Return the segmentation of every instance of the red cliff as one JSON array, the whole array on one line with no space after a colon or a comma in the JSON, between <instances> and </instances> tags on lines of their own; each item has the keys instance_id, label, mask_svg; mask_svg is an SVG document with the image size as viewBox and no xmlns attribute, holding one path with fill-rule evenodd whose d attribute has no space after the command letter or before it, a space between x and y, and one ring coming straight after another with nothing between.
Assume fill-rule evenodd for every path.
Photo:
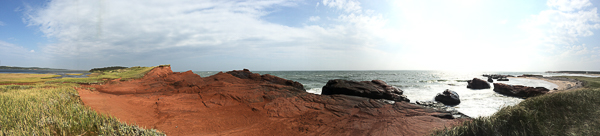
<instances>
[{"instance_id":1,"label":"red cliff","mask_svg":"<svg viewBox=\"0 0 600 136\"><path fill-rule=\"evenodd\" d=\"M125 122L132 123L148 128L154 128L164 132L168 135L424 135L436 128L449 127L464 120L442 118L450 113L441 112L404 102L391 102L384 100L338 94L334 95L319 95L307 93L300 83L269 75L258 75L247 70L219 73L212 76L203 78L189 71L180 73L171 71L170 67L157 67L140 79L125 81L111 81L101 85L95 85L85 86L78 90L84 104L99 112L110 114ZM91 87L96 89L84 89Z\"/></svg>"}]
</instances>

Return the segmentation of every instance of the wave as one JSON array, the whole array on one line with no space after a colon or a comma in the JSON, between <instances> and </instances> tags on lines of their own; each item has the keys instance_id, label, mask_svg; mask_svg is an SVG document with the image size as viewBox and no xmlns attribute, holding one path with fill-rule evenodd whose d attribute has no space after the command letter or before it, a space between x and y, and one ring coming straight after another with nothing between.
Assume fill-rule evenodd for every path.
<instances>
[{"instance_id":1,"label":"wave","mask_svg":"<svg viewBox=\"0 0 600 136\"><path fill-rule=\"evenodd\" d=\"M310 93L316 94L320 95L322 91L322 88L310 88L312 89L308 89L307 92Z\"/></svg>"}]
</instances>

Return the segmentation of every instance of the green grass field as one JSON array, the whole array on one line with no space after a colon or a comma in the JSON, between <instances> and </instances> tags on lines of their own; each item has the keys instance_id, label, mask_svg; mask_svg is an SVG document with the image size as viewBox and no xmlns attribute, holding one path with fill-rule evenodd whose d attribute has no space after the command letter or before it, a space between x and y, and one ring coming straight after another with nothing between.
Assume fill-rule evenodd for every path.
<instances>
[{"instance_id":1,"label":"green grass field","mask_svg":"<svg viewBox=\"0 0 600 136\"><path fill-rule=\"evenodd\" d=\"M504 107L492 116L476 118L472 121L468 121L458 126L435 131L432 135L467 136L500 135L498 136L529 135L600 135L600 97L600 78L580 77L567 77L576 79L584 82L584 88L555 93L529 98L514 106Z\"/></svg>"},{"instance_id":2,"label":"green grass field","mask_svg":"<svg viewBox=\"0 0 600 136\"><path fill-rule=\"evenodd\" d=\"M80 100L77 92L74 88L80 85L76 83L99 83L106 79L128 79L141 78L154 67L134 67L131 68L113 71L101 71L94 76L85 78L47 79L50 75L29 74L23 75L0 75L0 81L15 83L31 83L27 85L0 85L0 135L164 135L163 133L150 129L143 129L138 127L133 124L125 124L121 123L115 118L107 115L99 114L93 110L83 105Z\"/></svg>"}]
</instances>

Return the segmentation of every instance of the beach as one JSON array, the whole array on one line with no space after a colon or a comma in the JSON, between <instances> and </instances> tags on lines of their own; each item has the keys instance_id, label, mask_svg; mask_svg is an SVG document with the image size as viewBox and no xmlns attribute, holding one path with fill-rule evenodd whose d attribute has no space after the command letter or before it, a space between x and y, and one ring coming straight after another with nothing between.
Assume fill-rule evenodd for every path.
<instances>
[{"instance_id":1,"label":"beach","mask_svg":"<svg viewBox=\"0 0 600 136\"><path fill-rule=\"evenodd\" d=\"M582 83L579 81L573 79L569 79L560 77L509 77L509 79L514 78L519 78L537 80L541 80L549 82L557 85L558 86L556 89L556 90L553 88L548 88L550 91L550 93L572 89L578 88L582 86Z\"/></svg>"}]
</instances>

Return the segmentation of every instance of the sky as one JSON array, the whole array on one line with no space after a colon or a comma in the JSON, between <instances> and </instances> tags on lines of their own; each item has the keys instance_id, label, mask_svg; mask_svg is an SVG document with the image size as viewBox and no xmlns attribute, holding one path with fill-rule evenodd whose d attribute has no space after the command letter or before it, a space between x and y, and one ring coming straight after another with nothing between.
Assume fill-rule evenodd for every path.
<instances>
[{"instance_id":1,"label":"sky","mask_svg":"<svg viewBox=\"0 0 600 136\"><path fill-rule=\"evenodd\" d=\"M500 1L466 0L445 0L441 1L425 0L309 0L179 0L173 1L153 0L0 0L0 66L45 67L85 70L98 67L117 66L154 66L169 63L174 71L226 71L246 68L252 70L412 70L485 71L538 71L579 70L600 71L600 18L598 14L599 0L536 0L532 1L512 0Z\"/></svg>"}]
</instances>

